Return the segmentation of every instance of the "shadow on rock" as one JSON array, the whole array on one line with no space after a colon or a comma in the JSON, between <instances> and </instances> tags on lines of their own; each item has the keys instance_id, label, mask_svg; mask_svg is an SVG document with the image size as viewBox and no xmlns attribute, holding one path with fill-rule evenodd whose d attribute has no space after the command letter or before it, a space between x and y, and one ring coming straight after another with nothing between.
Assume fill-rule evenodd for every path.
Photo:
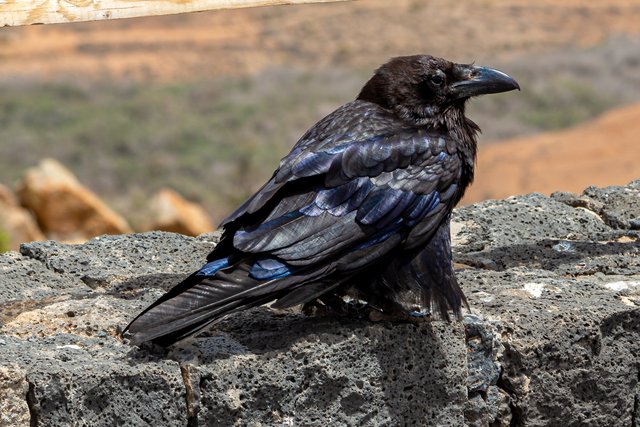
<instances>
[{"instance_id":1,"label":"shadow on rock","mask_svg":"<svg viewBox=\"0 0 640 427\"><path fill-rule=\"evenodd\" d=\"M456 262L479 268L500 271L515 267L524 267L554 271L560 274L580 275L601 272L607 274L635 274L640 273L640 260L637 256L640 252L640 241L616 241L600 242L545 239L537 242L496 247L478 252L458 253L454 256Z\"/></svg>"},{"instance_id":2,"label":"shadow on rock","mask_svg":"<svg viewBox=\"0 0 640 427\"><path fill-rule=\"evenodd\" d=\"M150 353L146 350L131 349L131 363L144 363L151 357L165 357L179 362L194 388L186 393L193 401L186 404L192 408L191 425L229 425L246 420L260 421L268 425L291 423L324 426L329 419L336 425L398 425L414 422L421 424L427 419L443 424L459 425L462 421L466 390L466 351L463 324L427 320L418 324L406 323L373 322L343 317L308 317L300 314L276 312L266 308L257 308L227 318L205 336L183 342L167 350Z\"/></svg>"}]
</instances>

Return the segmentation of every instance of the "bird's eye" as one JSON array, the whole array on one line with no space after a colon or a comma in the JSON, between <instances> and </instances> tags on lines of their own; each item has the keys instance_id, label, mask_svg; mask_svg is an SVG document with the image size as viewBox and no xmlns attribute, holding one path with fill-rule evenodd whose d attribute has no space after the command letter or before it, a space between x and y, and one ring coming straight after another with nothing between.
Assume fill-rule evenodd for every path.
<instances>
[{"instance_id":1,"label":"bird's eye","mask_svg":"<svg viewBox=\"0 0 640 427\"><path fill-rule=\"evenodd\" d=\"M432 75L430 79L432 83L438 86L442 84L444 81L443 77L439 75Z\"/></svg>"}]
</instances>

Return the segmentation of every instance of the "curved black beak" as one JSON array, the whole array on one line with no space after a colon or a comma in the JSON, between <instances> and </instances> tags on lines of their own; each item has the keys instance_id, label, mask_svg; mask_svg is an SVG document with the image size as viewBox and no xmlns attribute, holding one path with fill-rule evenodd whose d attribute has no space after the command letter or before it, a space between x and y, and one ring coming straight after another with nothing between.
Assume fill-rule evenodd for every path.
<instances>
[{"instance_id":1,"label":"curved black beak","mask_svg":"<svg viewBox=\"0 0 640 427\"><path fill-rule=\"evenodd\" d=\"M463 76L461 80L454 83L450 86L452 94L455 98L466 98L486 94L499 93L517 89L520 90L519 84L510 76L498 70L486 67L470 66L466 66L463 72Z\"/></svg>"}]
</instances>

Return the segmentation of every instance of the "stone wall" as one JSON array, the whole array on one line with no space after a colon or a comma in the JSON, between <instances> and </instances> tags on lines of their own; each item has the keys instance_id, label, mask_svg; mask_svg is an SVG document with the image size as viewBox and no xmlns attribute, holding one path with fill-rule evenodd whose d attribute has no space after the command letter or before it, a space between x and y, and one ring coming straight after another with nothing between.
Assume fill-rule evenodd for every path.
<instances>
[{"instance_id":1,"label":"stone wall","mask_svg":"<svg viewBox=\"0 0 640 427\"><path fill-rule=\"evenodd\" d=\"M639 394L640 346L640 180L623 187L589 188L582 194L531 195L486 202L456 210L452 229L458 276L472 307L462 322L376 323L348 318L308 317L294 311L276 311L261 307L231 316L211 331L167 351L155 348L133 348L119 338L119 331L139 311L200 264L217 239L216 233L190 238L175 234L157 232L96 238L82 245L64 245L52 241L22 245L21 251L0 255L0 425L52 426L71 425L254 426L391 426L395 425L546 426L640 426Z\"/></svg>"}]
</instances>

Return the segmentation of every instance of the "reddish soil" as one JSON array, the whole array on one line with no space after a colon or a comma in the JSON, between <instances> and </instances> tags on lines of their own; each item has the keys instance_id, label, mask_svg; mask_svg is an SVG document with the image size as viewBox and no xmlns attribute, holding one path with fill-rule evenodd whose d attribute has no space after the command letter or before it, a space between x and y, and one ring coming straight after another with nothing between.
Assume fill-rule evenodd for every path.
<instances>
[{"instance_id":1,"label":"reddish soil","mask_svg":"<svg viewBox=\"0 0 640 427\"><path fill-rule=\"evenodd\" d=\"M469 190L463 202L467 204L486 199L503 198L512 195L534 192L549 193L556 191L580 192L589 185L603 186L625 184L640 177L640 104L612 111L591 122L568 130L547 133L535 136L486 145L480 148L478 158L475 182Z\"/></svg>"}]
</instances>

